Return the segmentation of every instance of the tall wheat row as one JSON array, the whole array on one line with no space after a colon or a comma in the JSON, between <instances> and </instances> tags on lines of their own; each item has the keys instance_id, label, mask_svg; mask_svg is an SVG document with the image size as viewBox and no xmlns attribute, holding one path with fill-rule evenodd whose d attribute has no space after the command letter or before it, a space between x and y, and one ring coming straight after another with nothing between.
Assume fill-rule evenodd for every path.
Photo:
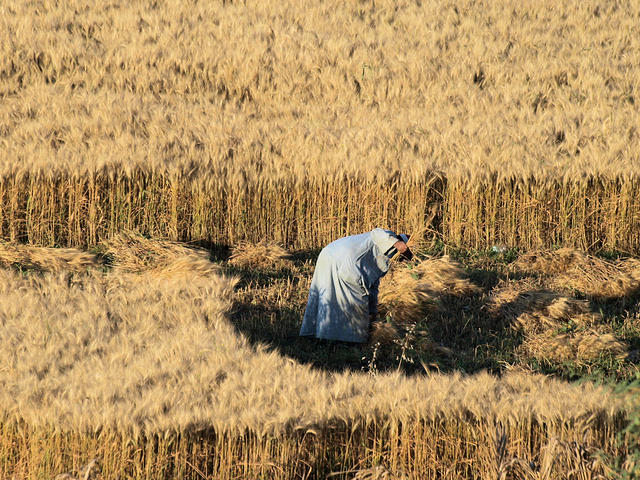
<instances>
[{"instance_id":1,"label":"tall wheat row","mask_svg":"<svg viewBox=\"0 0 640 480\"><path fill-rule=\"evenodd\" d=\"M517 2L430 1L296 2L120 1L106 2L43 0L0 5L0 236L13 241L65 246L94 244L125 228L172 239L219 242L272 240L298 247L315 247L342 235L381 225L408 231L422 227L436 208L430 232L447 243L481 248L496 243L539 248L561 244L589 250L615 249L638 252L640 117L637 106L640 71L640 5L632 0L611 3L534 1Z\"/></svg>"},{"instance_id":2,"label":"tall wheat row","mask_svg":"<svg viewBox=\"0 0 640 480\"><path fill-rule=\"evenodd\" d=\"M209 270L178 270L163 262L142 273L129 273L126 262L110 273L92 271L83 274L60 271L28 275L18 271L0 270L0 452L0 478L52 478L64 472L77 472L96 458L102 478L158 479L323 478L333 473L340 478L351 478L355 472L378 466L409 478L496 478L495 471L510 471L514 464L550 461L546 479L565 479L575 466L601 475L605 468L597 462L596 451L622 456L626 447L614 441L627 413L626 399L609 389L586 382L578 386L539 375L510 373L500 378L485 373L406 377L396 372L374 376L364 373L329 374L298 363L245 339L227 318L236 281ZM159 252L179 260L178 252L163 244ZM186 258L200 258L192 251Z\"/></svg>"}]
</instances>

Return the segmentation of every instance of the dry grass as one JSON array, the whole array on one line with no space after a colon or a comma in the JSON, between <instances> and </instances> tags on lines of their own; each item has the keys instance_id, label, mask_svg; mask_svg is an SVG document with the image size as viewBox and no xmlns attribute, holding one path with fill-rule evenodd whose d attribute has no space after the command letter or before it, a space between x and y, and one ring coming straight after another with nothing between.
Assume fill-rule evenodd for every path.
<instances>
[{"instance_id":1,"label":"dry grass","mask_svg":"<svg viewBox=\"0 0 640 480\"><path fill-rule=\"evenodd\" d=\"M549 284L555 288L573 290L594 299L608 299L635 296L640 290L640 266L636 259L628 259L615 262L608 261L571 248L565 248L555 251L539 251L523 254L513 265L514 270L535 273L551 277Z\"/></svg>"},{"instance_id":2,"label":"dry grass","mask_svg":"<svg viewBox=\"0 0 640 480\"><path fill-rule=\"evenodd\" d=\"M559 333L549 330L533 335L528 335L521 346L520 351L525 358L536 358L554 362L572 362L577 363L594 360L604 355L608 355L622 359L628 355L628 345L616 338L610 328L601 326L597 329L567 333Z\"/></svg>"},{"instance_id":3,"label":"dry grass","mask_svg":"<svg viewBox=\"0 0 640 480\"><path fill-rule=\"evenodd\" d=\"M279 245L265 242L254 244L247 242L241 242L233 248L232 253L229 259L230 264L238 267L266 269L269 268L281 268L290 265L291 256L289 252Z\"/></svg>"},{"instance_id":4,"label":"dry grass","mask_svg":"<svg viewBox=\"0 0 640 480\"><path fill-rule=\"evenodd\" d=\"M47 0L3 6L0 34L0 236L42 245L91 246L127 228L157 237L234 244L244 239L256 242L265 238L288 246L316 248L336 238L384 224L397 231L421 232L426 224L447 243L482 248L497 244L540 248L560 244L593 250L618 248L637 253L640 248L636 222L640 209L636 152L640 144L637 96L639 29L634 1L594 7L578 0L482 4L467 0L452 5L444 0L423 3L383 0L374 4L346 5L342 2L222 4L112 2L108 4L72 0L63 4Z\"/></svg>"},{"instance_id":5,"label":"dry grass","mask_svg":"<svg viewBox=\"0 0 640 480\"><path fill-rule=\"evenodd\" d=\"M54 272L67 271L81 273L100 267L100 264L96 256L87 252L72 248L42 248L23 245L18 245L0 241L0 266L5 267L13 266L22 269L31 269L41 271L49 271Z\"/></svg>"},{"instance_id":6,"label":"dry grass","mask_svg":"<svg viewBox=\"0 0 640 480\"><path fill-rule=\"evenodd\" d=\"M104 242L106 253L112 255L115 268L123 272L136 273L147 272L154 276L163 277L172 277L180 275L186 276L194 274L202 276L210 276L220 272L219 267L210 261L209 252L203 249L191 248L181 243L175 242L148 239L141 235L131 232L119 234Z\"/></svg>"},{"instance_id":7,"label":"dry grass","mask_svg":"<svg viewBox=\"0 0 640 480\"><path fill-rule=\"evenodd\" d=\"M592 361L603 355L609 355L623 359L628 353L628 345L614 336L612 328L604 322L600 314L592 312L588 302L569 297L549 290L540 290L536 284L529 280L504 282L493 290L487 309L490 314L523 333L524 339L519 351L524 358L537 358L555 362L577 362Z\"/></svg>"},{"instance_id":8,"label":"dry grass","mask_svg":"<svg viewBox=\"0 0 640 480\"><path fill-rule=\"evenodd\" d=\"M446 256L439 258L430 258L411 264L394 264L390 273L382 280L379 294L380 314L382 318L389 317L397 324L406 325L423 320L427 312L437 306L439 301L447 296L463 296L475 294L480 292L480 288L470 282L461 265Z\"/></svg>"}]
</instances>

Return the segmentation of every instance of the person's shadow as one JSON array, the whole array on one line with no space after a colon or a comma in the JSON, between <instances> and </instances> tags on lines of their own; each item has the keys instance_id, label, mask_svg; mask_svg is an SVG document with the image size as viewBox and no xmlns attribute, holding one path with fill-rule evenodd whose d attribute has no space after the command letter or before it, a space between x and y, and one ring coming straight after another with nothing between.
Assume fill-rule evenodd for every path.
<instances>
[{"instance_id":1,"label":"person's shadow","mask_svg":"<svg viewBox=\"0 0 640 480\"><path fill-rule=\"evenodd\" d=\"M438 306L417 322L412 332L401 329L398 341L387 345L361 344L321 340L298 336L305 309L309 285L318 250L295 252L290 269L285 267L274 270L226 267L226 272L241 277L240 290L230 318L236 330L254 345L264 346L296 361L329 372L351 371L380 372L400 369L407 374L419 374L428 371L475 373L483 370L500 375L507 366L517 363L517 351L524 338L514 325L515 318L534 308L522 299L543 291L535 288L518 293L513 299L500 305L491 304L490 291L508 276L489 269L476 268L469 271L470 280L482 290L472 295L446 295L439 298ZM640 338L631 338L631 348L640 348ZM516 278L527 278L525 273ZM508 280L515 280L512 273Z\"/></svg>"},{"instance_id":2,"label":"person's shadow","mask_svg":"<svg viewBox=\"0 0 640 480\"><path fill-rule=\"evenodd\" d=\"M241 277L238 292L230 318L238 333L244 336L255 346L264 346L294 360L326 371L337 372L346 370L359 371L368 369L367 356L369 349L368 345L323 340L298 336L305 310L310 280L319 250L295 251L288 266L283 266L273 269L264 269L226 265L225 273ZM225 260L217 256L216 261Z\"/></svg>"}]
</instances>

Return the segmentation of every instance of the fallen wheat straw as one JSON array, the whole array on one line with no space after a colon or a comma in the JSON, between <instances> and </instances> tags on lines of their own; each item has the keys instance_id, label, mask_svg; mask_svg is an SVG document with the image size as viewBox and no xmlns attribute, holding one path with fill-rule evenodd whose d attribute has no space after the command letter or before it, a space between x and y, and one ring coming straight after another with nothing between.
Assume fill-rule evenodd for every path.
<instances>
[{"instance_id":1,"label":"fallen wheat straw","mask_svg":"<svg viewBox=\"0 0 640 480\"><path fill-rule=\"evenodd\" d=\"M400 264L395 265L390 273L381 281L379 297L380 311L382 317L390 316L397 324L406 324L423 320L426 313L437 306L439 300L449 295L456 296L472 295L479 292L480 288L470 282L461 265L450 258L446 256L439 258L428 258L417 263L408 265Z\"/></svg>"},{"instance_id":2,"label":"fallen wheat straw","mask_svg":"<svg viewBox=\"0 0 640 480\"><path fill-rule=\"evenodd\" d=\"M229 258L229 263L236 266L248 268L265 268L282 267L290 265L291 254L281 246L273 243L261 242L256 244L252 244L248 242L241 242L233 248L231 256Z\"/></svg>"},{"instance_id":3,"label":"fallen wheat straw","mask_svg":"<svg viewBox=\"0 0 640 480\"><path fill-rule=\"evenodd\" d=\"M573 298L551 291L538 289L530 280L503 282L492 293L487 309L489 313L512 327L524 333L524 340L519 349L520 354L526 357L535 357L557 362L576 361L592 361L603 355L609 355L620 358L626 356L629 346L615 337L612 327L604 323L601 315L591 311L588 301Z\"/></svg>"},{"instance_id":4,"label":"fallen wheat straw","mask_svg":"<svg viewBox=\"0 0 640 480\"><path fill-rule=\"evenodd\" d=\"M106 252L113 256L114 267L124 272L138 273L148 272L152 275L162 277L197 274L203 276L209 276L219 272L220 268L209 259L209 254L206 250L189 247L182 243L148 239L141 235L131 232L126 232L117 235L105 242Z\"/></svg>"},{"instance_id":5,"label":"fallen wheat straw","mask_svg":"<svg viewBox=\"0 0 640 480\"><path fill-rule=\"evenodd\" d=\"M554 288L575 290L591 298L600 299L606 299L622 297L630 297L640 292L640 267L635 259L628 259L615 262L604 260L571 248L564 248L556 251L539 251L527 253L519 257L512 267L514 270L542 274L550 277L550 283Z\"/></svg>"},{"instance_id":6,"label":"fallen wheat straw","mask_svg":"<svg viewBox=\"0 0 640 480\"><path fill-rule=\"evenodd\" d=\"M96 256L87 252L72 248L46 248L8 243L0 240L0 266L12 266L23 269L33 269L41 271L58 272L62 271L85 272L88 270L98 268L101 266Z\"/></svg>"}]
</instances>

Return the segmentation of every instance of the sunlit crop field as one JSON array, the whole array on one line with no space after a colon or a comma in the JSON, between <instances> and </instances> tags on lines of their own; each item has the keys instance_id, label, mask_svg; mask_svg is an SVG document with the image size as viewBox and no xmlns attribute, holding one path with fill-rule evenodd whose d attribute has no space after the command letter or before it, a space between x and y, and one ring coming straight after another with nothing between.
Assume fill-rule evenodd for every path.
<instances>
[{"instance_id":1,"label":"sunlit crop field","mask_svg":"<svg viewBox=\"0 0 640 480\"><path fill-rule=\"evenodd\" d=\"M640 433L620 433L638 413L637 401L612 387L637 379L640 344L640 109L640 6L639 2L372 0L294 2L41 0L0 5L0 478L168 478L546 479L594 479L634 468ZM379 226L417 235L419 256L411 268L396 265L380 289L382 317L367 345L354 346L308 341L297 336L317 251L331 240Z\"/></svg>"},{"instance_id":2,"label":"sunlit crop field","mask_svg":"<svg viewBox=\"0 0 640 480\"><path fill-rule=\"evenodd\" d=\"M582 249L639 251L640 202L637 175L640 115L637 108L640 71L640 23L637 2L517 2L315 2L303 5L297 2L65 2L42 1L2 5L0 37L0 234L11 239L49 245L92 245L124 228L173 239L221 242L269 239L300 247L317 247L336 237L381 225L411 231L429 222L444 242L478 249L500 243L525 247L576 246Z\"/></svg>"},{"instance_id":3,"label":"sunlit crop field","mask_svg":"<svg viewBox=\"0 0 640 480\"><path fill-rule=\"evenodd\" d=\"M638 369L626 356L640 335L638 316L627 315L626 327L613 329L590 302L574 298L567 289L539 290L539 285L557 278L552 270L530 274L521 280L488 283L469 278L460 264L446 257L426 258L416 263L413 272L440 272L436 277L405 276L407 268L398 264L381 289L381 307L388 317L385 325L362 347L317 342L296 337L312 270L309 260L284 255L284 250L245 246L227 260L210 261L206 251L130 235L116 237L98 253L0 244L0 343L0 405L0 474L5 478L50 478L65 472L80 479L87 466L94 478L315 478L378 475L382 478L587 478L595 478L612 468L599 455L623 458L631 444L616 438L632 408L633 396L615 393L611 386L566 383L567 364L581 375L596 372L626 378ZM542 258L558 262L559 256L547 255L535 262L523 255L513 266L521 271L539 267ZM585 259L562 257L570 269L584 267ZM624 264L603 263L627 279ZM640 277L622 294L629 295L640 289ZM556 379L543 375L544 367L555 370ZM421 299L407 298L407 292L421 293ZM594 285L585 274L582 285Z\"/></svg>"}]
</instances>

